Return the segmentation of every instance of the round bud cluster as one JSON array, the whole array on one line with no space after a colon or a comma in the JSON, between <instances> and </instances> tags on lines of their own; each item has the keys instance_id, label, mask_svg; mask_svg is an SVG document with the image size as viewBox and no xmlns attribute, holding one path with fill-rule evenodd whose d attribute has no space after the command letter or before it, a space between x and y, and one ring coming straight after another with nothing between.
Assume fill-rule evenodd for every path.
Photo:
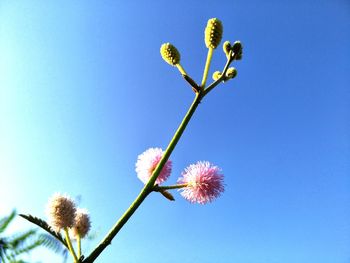
<instances>
[{"instance_id":1,"label":"round bud cluster","mask_svg":"<svg viewBox=\"0 0 350 263\"><path fill-rule=\"evenodd\" d=\"M237 70L233 67L229 67L231 68L227 69L225 76L226 79L229 80L227 79L231 79L235 77L236 77L237 73Z\"/></svg>"},{"instance_id":2,"label":"round bud cluster","mask_svg":"<svg viewBox=\"0 0 350 263\"><path fill-rule=\"evenodd\" d=\"M231 68L228 68L223 79L223 81L226 81L235 77L236 77L237 73L237 70L233 67L229 67ZM223 74L219 71L215 71L212 76L213 80L215 81L219 79L222 75Z\"/></svg>"},{"instance_id":3,"label":"round bud cluster","mask_svg":"<svg viewBox=\"0 0 350 263\"><path fill-rule=\"evenodd\" d=\"M207 48L211 48L214 49L219 45L222 38L223 30L222 22L218 19L217 18L213 18L208 20L207 25L205 29L205 43Z\"/></svg>"},{"instance_id":4,"label":"round bud cluster","mask_svg":"<svg viewBox=\"0 0 350 263\"><path fill-rule=\"evenodd\" d=\"M223 74L219 71L215 71L212 76L213 80L215 81L219 79L222 75Z\"/></svg>"},{"instance_id":5,"label":"round bud cluster","mask_svg":"<svg viewBox=\"0 0 350 263\"><path fill-rule=\"evenodd\" d=\"M166 43L161 46L160 51L162 58L169 64L173 66L180 63L180 54L176 48L176 47L169 43Z\"/></svg>"}]
</instances>

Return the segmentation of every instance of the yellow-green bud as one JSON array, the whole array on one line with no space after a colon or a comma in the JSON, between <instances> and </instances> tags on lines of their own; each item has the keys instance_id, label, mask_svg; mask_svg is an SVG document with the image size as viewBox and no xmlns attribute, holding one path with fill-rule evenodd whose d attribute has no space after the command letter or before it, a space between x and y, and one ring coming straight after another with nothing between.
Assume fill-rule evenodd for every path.
<instances>
[{"instance_id":1,"label":"yellow-green bud","mask_svg":"<svg viewBox=\"0 0 350 263\"><path fill-rule=\"evenodd\" d=\"M173 66L174 66L180 62L180 54L176 48L176 47L169 43L166 43L161 46L160 51L162 58L169 64Z\"/></svg>"},{"instance_id":2,"label":"yellow-green bud","mask_svg":"<svg viewBox=\"0 0 350 263\"><path fill-rule=\"evenodd\" d=\"M219 19L215 18L213 18L208 20L207 25L205 29L205 43L207 47L208 48L212 48L214 49L219 45L222 38L223 28L222 23Z\"/></svg>"},{"instance_id":3,"label":"yellow-green bud","mask_svg":"<svg viewBox=\"0 0 350 263\"><path fill-rule=\"evenodd\" d=\"M223 45L223 50L226 55L227 56L228 56L230 51L231 51L231 45L229 41L225 41Z\"/></svg>"},{"instance_id":4,"label":"yellow-green bud","mask_svg":"<svg viewBox=\"0 0 350 263\"><path fill-rule=\"evenodd\" d=\"M213 80L215 81L219 79L222 75L223 74L219 71L215 71L212 76Z\"/></svg>"},{"instance_id":5,"label":"yellow-green bud","mask_svg":"<svg viewBox=\"0 0 350 263\"><path fill-rule=\"evenodd\" d=\"M237 71L234 67L230 67L229 70L228 68L225 75L226 79L231 79L235 77L236 77L237 73Z\"/></svg>"}]
</instances>

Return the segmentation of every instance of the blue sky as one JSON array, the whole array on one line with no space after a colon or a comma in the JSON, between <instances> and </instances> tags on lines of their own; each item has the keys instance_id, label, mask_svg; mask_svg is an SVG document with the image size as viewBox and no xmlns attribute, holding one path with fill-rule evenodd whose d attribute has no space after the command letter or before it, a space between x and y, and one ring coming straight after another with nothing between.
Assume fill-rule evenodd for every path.
<instances>
[{"instance_id":1,"label":"blue sky","mask_svg":"<svg viewBox=\"0 0 350 263\"><path fill-rule=\"evenodd\" d=\"M206 206L190 204L175 192L176 202L170 202L154 193L144 203L97 262L113 262L134 263L138 262L265 263L350 263L350 165L350 91L350 5L348 1L179 1L168 3L158 1L0 1L0 215L6 215L13 209L45 218L45 206L49 197L57 191L81 198L80 205L90 211L96 238L84 247L88 253L101 239L137 195L142 186L134 171L136 157L149 147L166 147L192 100L193 93L177 72L160 58L159 49L162 43L171 42L180 50L184 68L193 78L200 82L207 51L202 38L208 18L217 17L224 22L224 40L241 40L244 45L244 58L234 65L238 70L237 78L216 88L201 104L172 156L173 172L168 184L175 183L183 168L199 160L208 160L221 167L225 176L226 191L221 198ZM32 262L61 262L59 257L42 251L31 256ZM220 70L226 61L223 53L219 47L214 54L211 71ZM30 225L19 218L12 230L27 229Z\"/></svg>"}]
</instances>

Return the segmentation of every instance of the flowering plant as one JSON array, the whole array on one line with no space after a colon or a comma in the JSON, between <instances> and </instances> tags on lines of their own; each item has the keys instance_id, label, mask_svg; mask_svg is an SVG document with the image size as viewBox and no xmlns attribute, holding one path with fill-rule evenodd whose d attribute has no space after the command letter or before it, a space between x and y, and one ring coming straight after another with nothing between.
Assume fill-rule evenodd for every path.
<instances>
[{"instance_id":1,"label":"flowering plant","mask_svg":"<svg viewBox=\"0 0 350 263\"><path fill-rule=\"evenodd\" d=\"M149 194L153 192L158 192L171 201L175 200L169 190L178 189L183 197L191 203L205 204L214 200L224 191L224 178L220 168L207 161L200 161L187 167L175 185L162 186L172 172L172 162L169 158L189 122L202 99L219 84L237 76L237 70L229 65L234 61L242 59L242 45L238 40L232 44L228 41L224 42L223 48L227 61L222 71L216 71L213 75L213 83L206 85L213 52L220 44L223 32L222 22L217 17L208 20L205 30L205 43L208 51L201 84L197 84L186 72L180 63L180 53L173 44L166 43L161 46L160 51L162 58L169 64L177 68L186 82L190 85L195 94L194 99L192 103L165 151L159 148L151 148L139 155L136 164L136 172L139 179L143 182L144 186L137 197L104 238L89 255L83 256L81 246L81 239L86 236L90 228L90 217L86 210L77 208L73 200L67 196L56 193L49 201L47 211L50 223L30 215L20 215L26 219L44 229L60 241L70 252L75 263L81 262L86 263L94 262L105 249ZM73 247L71 236L77 241L77 249ZM64 238L59 232L64 232Z\"/></svg>"}]
</instances>

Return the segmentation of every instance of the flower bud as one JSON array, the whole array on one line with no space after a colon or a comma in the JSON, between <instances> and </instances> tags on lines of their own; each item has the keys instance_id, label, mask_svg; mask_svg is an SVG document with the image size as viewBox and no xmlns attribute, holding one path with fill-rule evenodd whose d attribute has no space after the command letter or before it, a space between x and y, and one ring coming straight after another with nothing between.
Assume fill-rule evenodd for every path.
<instances>
[{"instance_id":1,"label":"flower bud","mask_svg":"<svg viewBox=\"0 0 350 263\"><path fill-rule=\"evenodd\" d=\"M174 66L180 62L180 54L176 48L176 47L169 43L166 43L161 46L160 51L162 58L169 64L173 66Z\"/></svg>"},{"instance_id":2,"label":"flower bud","mask_svg":"<svg viewBox=\"0 0 350 263\"><path fill-rule=\"evenodd\" d=\"M208 49L209 48L215 49L219 44L222 38L223 28L222 23L219 19L215 18L213 18L208 20L207 25L205 29L205 43Z\"/></svg>"},{"instance_id":3,"label":"flower bud","mask_svg":"<svg viewBox=\"0 0 350 263\"><path fill-rule=\"evenodd\" d=\"M240 54L239 52L236 56L235 54L235 59L237 60L241 60L242 58L242 51Z\"/></svg>"},{"instance_id":4,"label":"flower bud","mask_svg":"<svg viewBox=\"0 0 350 263\"><path fill-rule=\"evenodd\" d=\"M231 45L229 41L225 41L223 45L223 50L226 55L227 56L228 56L230 51L231 51Z\"/></svg>"},{"instance_id":5,"label":"flower bud","mask_svg":"<svg viewBox=\"0 0 350 263\"><path fill-rule=\"evenodd\" d=\"M219 71L215 71L212 76L213 80L215 81L221 77L222 75L223 74Z\"/></svg>"},{"instance_id":6,"label":"flower bud","mask_svg":"<svg viewBox=\"0 0 350 263\"><path fill-rule=\"evenodd\" d=\"M234 53L234 54L238 55L242 53L242 47L243 49L241 42L239 41L235 41L232 47L232 49Z\"/></svg>"},{"instance_id":7,"label":"flower bud","mask_svg":"<svg viewBox=\"0 0 350 263\"><path fill-rule=\"evenodd\" d=\"M231 79L235 77L236 77L237 73L237 71L234 67L230 67L229 70L228 68L225 75L226 79Z\"/></svg>"}]
</instances>

